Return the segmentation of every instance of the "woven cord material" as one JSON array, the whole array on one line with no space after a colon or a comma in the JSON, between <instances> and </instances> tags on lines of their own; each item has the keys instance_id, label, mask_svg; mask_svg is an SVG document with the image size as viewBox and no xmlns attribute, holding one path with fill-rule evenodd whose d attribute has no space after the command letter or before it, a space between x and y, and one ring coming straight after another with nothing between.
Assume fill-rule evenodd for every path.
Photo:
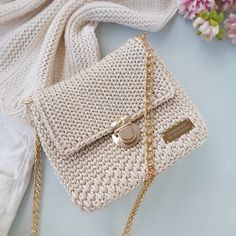
<instances>
[{"instance_id":1,"label":"woven cord material","mask_svg":"<svg viewBox=\"0 0 236 236\"><path fill-rule=\"evenodd\" d=\"M153 54L153 50L150 48L146 39L146 33L137 37L142 43L146 51L146 62L145 85L145 102L144 119L145 117L144 123L145 133L146 155L147 166L148 168L146 178L142 187L137 197L129 215L125 228L123 232L122 236L128 236L130 235L134 219L146 193L154 180L156 175L154 155L154 132L153 109L153 67L154 63Z\"/></svg>"},{"instance_id":2,"label":"woven cord material","mask_svg":"<svg viewBox=\"0 0 236 236\"><path fill-rule=\"evenodd\" d=\"M152 77L153 69L153 51L148 46L146 39L145 34L138 36L138 37L142 42L147 52L146 55L147 60L146 61L145 89L145 110L144 114L145 120L145 125L146 151L146 157L148 168L147 176L141 189L138 195L132 208L129 216L124 230L122 236L126 236L130 235L134 219L145 195L150 186L153 182L155 177L154 156L153 145L153 134L154 130L153 113L152 99L153 93L153 75ZM32 220L30 236L39 236L40 215L41 195L42 174L41 151L41 147L39 138L37 135L36 140L35 162L34 171L34 192L33 201Z\"/></svg>"},{"instance_id":3,"label":"woven cord material","mask_svg":"<svg viewBox=\"0 0 236 236\"><path fill-rule=\"evenodd\" d=\"M158 56L154 55L154 68L146 61L154 54L152 50L144 50L146 44L141 44L142 38L132 40L93 67L81 72L74 78L64 81L43 91L33 99L32 111L34 123L46 154L51 161L60 180L68 191L73 201L80 206L82 210L89 211L100 209L115 201L143 183L144 185L129 216L126 228L123 235L128 235L138 208L147 190L155 176L201 144L206 139L207 131L204 122L197 108ZM142 139L135 147L128 149L122 149L113 143L109 135L102 137L77 152L62 158L55 143L56 139L51 138L51 133L45 127L45 123L50 124L56 121L55 117L63 118L54 127L54 131L59 130L58 134L64 142L70 140L69 144L74 145L74 140L80 138L78 131L75 139L75 133L79 130L77 126L78 120L74 127L73 117L81 117L80 112L84 111L85 124L83 131L87 131L91 125L96 124L98 118L119 116L127 110L129 111L144 105L143 98L145 98L145 110L143 118L136 121L142 132ZM183 135L173 143L165 143L161 136L162 132L186 118L191 119L195 126L190 132ZM173 96L167 96L164 102L153 108L154 96L152 100L153 89L157 98L172 87L176 88ZM100 107L104 107L106 92L110 90L114 88L111 94L117 94L117 98L107 104L107 109L110 113L100 116L101 111ZM119 100L121 93L127 94L130 89L128 80L138 85L132 87L132 91L137 91L137 95L131 94L129 98L136 97L131 101L127 99ZM98 106L93 110L91 104L80 106L79 100L92 91L92 95L87 97L86 100L97 102ZM84 83L77 87L79 79L91 81L93 77L93 90ZM122 76L122 84L116 76L116 80L112 79L114 74L119 74L119 71L125 71L125 67L129 71ZM105 96L98 96L94 97L94 91L101 91ZM96 82L100 78L110 78L102 84ZM99 124L90 131L99 130L103 126ZM144 77L146 82L144 90L140 97L140 92L144 86ZM146 143L146 155L144 156L143 149ZM47 116L44 116L43 109L47 109ZM108 73L108 69L113 65L116 65ZM87 119L88 114L91 114L92 120ZM85 85L83 90L77 90L83 85ZM68 112L68 108L73 108L73 112ZM51 105L56 103L52 110ZM102 89L107 86L107 91ZM68 94L73 95L68 99ZM137 103L136 98L140 98ZM155 136L155 146L153 141ZM127 63L123 62L127 59ZM162 97L159 101L163 101Z\"/></svg>"},{"instance_id":4,"label":"woven cord material","mask_svg":"<svg viewBox=\"0 0 236 236\"><path fill-rule=\"evenodd\" d=\"M34 173L34 188L33 195L32 214L32 218L31 227L30 236L37 236L39 235L40 217L41 196L42 180L42 172L41 153L41 146L40 141L38 136L36 136L35 150L35 154Z\"/></svg>"}]
</instances>

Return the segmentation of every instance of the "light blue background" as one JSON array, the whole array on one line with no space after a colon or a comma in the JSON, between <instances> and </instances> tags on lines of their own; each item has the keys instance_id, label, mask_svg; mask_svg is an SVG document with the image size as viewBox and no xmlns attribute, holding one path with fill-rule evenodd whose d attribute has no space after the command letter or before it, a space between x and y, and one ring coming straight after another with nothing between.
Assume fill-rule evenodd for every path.
<instances>
[{"instance_id":1,"label":"light blue background","mask_svg":"<svg viewBox=\"0 0 236 236\"><path fill-rule=\"evenodd\" d=\"M215 41L208 43L196 36L190 22L185 21L181 16L173 18L163 30L157 33L149 33L149 40L154 49L156 49L198 106L207 124L209 131L208 140L198 149L160 175L150 191L141 207L134 225L133 236L153 235L158 236L236 236L236 47L227 40L219 42ZM84 213L71 202L64 189L55 176L49 163L44 157L44 175L41 226L41 236L117 236L121 234L129 212L138 191L136 191L110 206L100 211L93 213ZM105 55L122 45L126 40L141 32L114 24L100 24L97 30L97 34L99 39L102 55ZM10 232L8 236L23 236L28 235L30 226L32 195L32 180L24 198Z\"/></svg>"}]
</instances>

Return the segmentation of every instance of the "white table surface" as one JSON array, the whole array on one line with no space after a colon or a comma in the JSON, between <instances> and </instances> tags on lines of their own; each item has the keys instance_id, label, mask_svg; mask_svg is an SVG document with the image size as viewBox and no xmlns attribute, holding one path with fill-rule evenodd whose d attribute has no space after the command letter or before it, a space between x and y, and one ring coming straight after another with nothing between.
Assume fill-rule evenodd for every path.
<instances>
[{"instance_id":1,"label":"white table surface","mask_svg":"<svg viewBox=\"0 0 236 236\"><path fill-rule=\"evenodd\" d=\"M227 40L208 43L196 36L190 22L185 21L181 16L172 19L164 29L157 33L149 33L149 40L191 96L199 108L206 121L209 131L208 140L198 149L164 172L160 174L141 207L134 225L133 236L215 236L236 236L236 230L236 87L236 47ZM44 156L44 175L41 226L41 236L120 236L137 191L132 193L110 206L94 213L84 213L72 203L64 189L57 179L49 163ZM139 31L118 25L112 24L100 24L96 31L99 39L102 55L107 54L123 44L128 39L136 35ZM32 195L32 178L29 187L25 195L9 234L9 236L28 236L30 226Z\"/></svg>"}]
</instances>

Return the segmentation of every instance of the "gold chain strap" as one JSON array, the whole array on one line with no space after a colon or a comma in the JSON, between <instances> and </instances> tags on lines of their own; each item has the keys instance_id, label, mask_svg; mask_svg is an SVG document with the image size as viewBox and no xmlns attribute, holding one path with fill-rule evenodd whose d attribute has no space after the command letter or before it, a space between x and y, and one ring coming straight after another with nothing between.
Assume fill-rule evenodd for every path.
<instances>
[{"instance_id":1,"label":"gold chain strap","mask_svg":"<svg viewBox=\"0 0 236 236\"><path fill-rule=\"evenodd\" d=\"M41 146L40 141L38 136L36 136L35 152L34 169L34 186L33 195L32 212L32 216L31 227L30 236L38 236L39 234L40 218L40 214L41 194L42 174L41 151Z\"/></svg>"},{"instance_id":2,"label":"gold chain strap","mask_svg":"<svg viewBox=\"0 0 236 236\"><path fill-rule=\"evenodd\" d=\"M146 178L142 187L139 193L131 210L124 230L121 236L128 236L130 235L134 219L145 195L145 194L154 180L156 175L155 167L154 152L154 132L153 109L153 66L154 62L153 55L153 49L149 47L145 34L138 36L138 39L142 42L144 47L146 51L146 64L145 87L145 102L144 119L145 135L146 155L146 159L148 168Z\"/></svg>"}]
</instances>

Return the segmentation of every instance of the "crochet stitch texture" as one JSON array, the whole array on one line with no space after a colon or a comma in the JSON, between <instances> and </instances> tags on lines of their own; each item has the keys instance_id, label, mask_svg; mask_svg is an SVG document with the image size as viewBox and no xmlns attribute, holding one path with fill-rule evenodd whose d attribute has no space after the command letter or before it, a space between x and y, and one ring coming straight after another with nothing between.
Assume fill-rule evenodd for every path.
<instances>
[{"instance_id":1,"label":"crochet stitch texture","mask_svg":"<svg viewBox=\"0 0 236 236\"><path fill-rule=\"evenodd\" d=\"M135 39L131 39L123 46L90 67L75 74L72 78L62 81L55 85L40 91L33 97L32 112L36 128L44 149L61 181L67 190L73 201L79 205L83 211L92 211L102 208L118 199L142 184L144 180L147 166L145 156L145 151L143 127L143 110L146 55L141 43ZM201 144L206 138L206 127L196 107L157 55L156 54L154 68L154 101L155 145L156 171L159 173ZM132 120L137 123L141 131L141 141L133 147L127 149L119 147L112 141L110 124L117 119L127 114L131 116ZM193 129L170 143L164 141L161 134L170 127L186 119L191 119L194 125Z\"/></svg>"}]
</instances>

